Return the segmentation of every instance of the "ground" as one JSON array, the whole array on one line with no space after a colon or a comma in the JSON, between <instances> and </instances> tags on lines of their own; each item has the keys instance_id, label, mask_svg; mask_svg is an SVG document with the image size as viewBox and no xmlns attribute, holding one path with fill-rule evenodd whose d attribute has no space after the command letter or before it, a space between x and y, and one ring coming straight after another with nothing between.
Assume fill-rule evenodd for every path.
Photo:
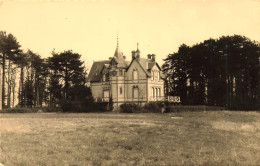
<instances>
[{"instance_id":1,"label":"ground","mask_svg":"<svg viewBox=\"0 0 260 166\"><path fill-rule=\"evenodd\" d=\"M216 166L223 165L239 165L243 166L248 165L260 165L260 113L254 112L238 112L216 111L214 112L187 112L167 114L120 114L106 113L72 114L54 113L16 114L0 114L0 131L1 135L0 150L0 162L6 166L18 165L22 166L51 165L72 166L83 165L134 165L191 165L195 166L206 165Z\"/></svg>"}]
</instances>

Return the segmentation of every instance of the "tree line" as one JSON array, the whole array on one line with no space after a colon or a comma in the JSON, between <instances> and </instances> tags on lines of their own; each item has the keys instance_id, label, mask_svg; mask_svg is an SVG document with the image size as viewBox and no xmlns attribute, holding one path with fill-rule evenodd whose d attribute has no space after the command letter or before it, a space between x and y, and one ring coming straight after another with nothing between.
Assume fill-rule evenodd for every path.
<instances>
[{"instance_id":1,"label":"tree line","mask_svg":"<svg viewBox=\"0 0 260 166\"><path fill-rule=\"evenodd\" d=\"M84 63L81 59L81 55L70 50L59 52L52 51L51 56L47 58L43 58L38 54L30 50L22 51L21 46L15 37L11 34L1 31L0 34L0 60L2 68L1 77L2 92L1 97L3 108L9 108L17 106L20 107L39 107L44 105L54 107L59 103L79 102L87 98L91 101L91 94L90 90L86 85L87 72ZM19 102L15 102L17 98ZM19 103L16 106L15 103Z\"/></svg>"},{"instance_id":2,"label":"tree line","mask_svg":"<svg viewBox=\"0 0 260 166\"><path fill-rule=\"evenodd\" d=\"M260 83L259 85L260 46L259 42L253 41L244 36L236 35L232 36L223 36L217 39L209 39L189 47L183 43L176 52L168 55L164 60L162 67L165 77L166 95L180 96L183 105L205 105L221 106L230 109L259 109L260 105ZM1 77L2 90L1 97L3 108L20 107L36 107L44 105L54 107L61 104L67 107L71 107L71 102L78 106L93 103L93 100L90 89L86 85L87 72L84 66L84 62L80 60L81 55L70 50L59 52L52 51L51 56L47 58L43 58L38 54L30 50L23 51L15 36L0 30L0 60L2 68Z\"/></svg>"},{"instance_id":3,"label":"tree line","mask_svg":"<svg viewBox=\"0 0 260 166\"><path fill-rule=\"evenodd\" d=\"M253 41L244 36L236 35L231 36L223 36L217 39L209 39L197 44L190 46L183 44L180 46L177 52L170 54L164 59L164 63L162 69L166 77L166 93L170 95L181 96L182 104L191 105L205 105L203 104L225 107L229 109L260 109L260 86L259 82L260 48L259 42Z\"/></svg>"}]
</instances>

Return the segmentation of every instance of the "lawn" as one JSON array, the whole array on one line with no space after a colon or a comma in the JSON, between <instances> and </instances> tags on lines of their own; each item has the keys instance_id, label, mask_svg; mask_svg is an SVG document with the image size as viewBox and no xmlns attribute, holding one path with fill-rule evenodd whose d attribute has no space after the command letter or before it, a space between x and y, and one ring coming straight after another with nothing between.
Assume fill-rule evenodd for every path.
<instances>
[{"instance_id":1,"label":"lawn","mask_svg":"<svg viewBox=\"0 0 260 166\"><path fill-rule=\"evenodd\" d=\"M260 165L260 113L254 112L238 112L216 111L214 112L188 112L165 114L130 114L96 113L78 114L54 113L9 114L0 114L0 162L6 166L16 166L59 165L63 166L106 165L123 165L127 166L132 165L185 165L198 166L205 165L209 166L229 165L240 166L253 165Z\"/></svg>"}]
</instances>

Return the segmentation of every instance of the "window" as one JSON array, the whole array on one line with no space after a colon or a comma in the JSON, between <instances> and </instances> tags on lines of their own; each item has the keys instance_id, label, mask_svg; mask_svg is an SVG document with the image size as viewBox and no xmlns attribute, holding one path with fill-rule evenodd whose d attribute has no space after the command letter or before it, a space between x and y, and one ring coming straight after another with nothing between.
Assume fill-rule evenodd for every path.
<instances>
[{"instance_id":1,"label":"window","mask_svg":"<svg viewBox=\"0 0 260 166\"><path fill-rule=\"evenodd\" d=\"M152 71L152 75L151 80L154 80L154 71Z\"/></svg>"},{"instance_id":2,"label":"window","mask_svg":"<svg viewBox=\"0 0 260 166\"><path fill-rule=\"evenodd\" d=\"M123 70L121 68L119 71L120 76L124 75L123 74Z\"/></svg>"},{"instance_id":3,"label":"window","mask_svg":"<svg viewBox=\"0 0 260 166\"><path fill-rule=\"evenodd\" d=\"M120 94L124 93L123 92L123 90L121 86L120 88Z\"/></svg>"},{"instance_id":4,"label":"window","mask_svg":"<svg viewBox=\"0 0 260 166\"><path fill-rule=\"evenodd\" d=\"M160 72L158 70L157 74L158 74L157 78L158 76L158 81L160 81Z\"/></svg>"},{"instance_id":5,"label":"window","mask_svg":"<svg viewBox=\"0 0 260 166\"><path fill-rule=\"evenodd\" d=\"M133 80L137 80L138 78L138 71L137 70L133 70Z\"/></svg>"},{"instance_id":6,"label":"window","mask_svg":"<svg viewBox=\"0 0 260 166\"><path fill-rule=\"evenodd\" d=\"M157 73L159 72L155 71L154 74L154 80L158 80L158 77Z\"/></svg>"},{"instance_id":7,"label":"window","mask_svg":"<svg viewBox=\"0 0 260 166\"><path fill-rule=\"evenodd\" d=\"M158 88L156 88L156 99L158 96Z\"/></svg>"},{"instance_id":8,"label":"window","mask_svg":"<svg viewBox=\"0 0 260 166\"><path fill-rule=\"evenodd\" d=\"M109 92L110 91L106 90L104 92L103 90L103 95L104 101L109 101Z\"/></svg>"},{"instance_id":9,"label":"window","mask_svg":"<svg viewBox=\"0 0 260 166\"><path fill-rule=\"evenodd\" d=\"M103 78L104 83L106 80L106 75L104 73Z\"/></svg>"},{"instance_id":10,"label":"window","mask_svg":"<svg viewBox=\"0 0 260 166\"><path fill-rule=\"evenodd\" d=\"M154 96L154 88L152 86L151 90L151 94L153 98Z\"/></svg>"},{"instance_id":11,"label":"window","mask_svg":"<svg viewBox=\"0 0 260 166\"><path fill-rule=\"evenodd\" d=\"M106 76L106 81L109 81L109 73L107 73Z\"/></svg>"},{"instance_id":12,"label":"window","mask_svg":"<svg viewBox=\"0 0 260 166\"><path fill-rule=\"evenodd\" d=\"M113 76L116 76L117 75L117 71L113 71Z\"/></svg>"},{"instance_id":13,"label":"window","mask_svg":"<svg viewBox=\"0 0 260 166\"><path fill-rule=\"evenodd\" d=\"M153 98L155 98L155 95L156 91L155 93L156 90L153 86Z\"/></svg>"},{"instance_id":14,"label":"window","mask_svg":"<svg viewBox=\"0 0 260 166\"><path fill-rule=\"evenodd\" d=\"M138 96L138 88L133 88L133 98L136 98L134 99L138 98L139 94Z\"/></svg>"}]
</instances>

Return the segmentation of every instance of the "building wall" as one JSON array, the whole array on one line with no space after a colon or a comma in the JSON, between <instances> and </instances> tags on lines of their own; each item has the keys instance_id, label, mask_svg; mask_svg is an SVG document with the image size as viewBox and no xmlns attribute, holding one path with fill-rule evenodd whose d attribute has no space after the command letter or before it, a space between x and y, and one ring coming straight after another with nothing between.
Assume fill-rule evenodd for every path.
<instances>
[{"instance_id":1,"label":"building wall","mask_svg":"<svg viewBox=\"0 0 260 166\"><path fill-rule=\"evenodd\" d=\"M147 76L145 72L138 62L135 60L134 60L131 65L126 74L126 101L130 101L143 102L147 101ZM134 86L138 87L138 97L133 97L133 88ZM135 81L133 78L133 75L134 71L137 71L138 75L138 77Z\"/></svg>"},{"instance_id":2,"label":"building wall","mask_svg":"<svg viewBox=\"0 0 260 166\"><path fill-rule=\"evenodd\" d=\"M161 70L156 66L156 65L150 70L155 73L156 73L157 76L154 76L154 78L152 78L153 76L152 77L148 79L148 101L161 101L163 100L165 95L164 92L164 81L160 78L159 80L158 77L157 73ZM152 89L156 90L156 87L159 91L160 90L158 97L155 94L155 97L153 97L153 91Z\"/></svg>"},{"instance_id":3,"label":"building wall","mask_svg":"<svg viewBox=\"0 0 260 166\"><path fill-rule=\"evenodd\" d=\"M94 100L97 98L102 98L103 97L102 94L103 89L102 86L102 82L98 82L96 83L91 83L91 89Z\"/></svg>"},{"instance_id":4,"label":"building wall","mask_svg":"<svg viewBox=\"0 0 260 166\"><path fill-rule=\"evenodd\" d=\"M159 80L157 74L154 78L146 76L147 75L137 60L133 60L133 61L126 73L125 69L121 69L113 67L110 71L111 74L114 70L118 74L110 76L109 82L92 83L91 88L94 99L97 98L103 98L103 90L109 91L111 96L114 103L114 107L119 107L119 105L125 102L137 102L142 103L152 101L160 101L164 100L164 81L160 78ZM157 65L154 65L151 71L157 73L160 71ZM136 97L133 96L133 88L138 88L138 96ZM153 96L152 88L160 90L157 95ZM138 76L137 79L132 79L134 78L133 74L135 70ZM120 70L123 70L122 75L120 74ZM121 88L121 93L119 92Z\"/></svg>"}]
</instances>

